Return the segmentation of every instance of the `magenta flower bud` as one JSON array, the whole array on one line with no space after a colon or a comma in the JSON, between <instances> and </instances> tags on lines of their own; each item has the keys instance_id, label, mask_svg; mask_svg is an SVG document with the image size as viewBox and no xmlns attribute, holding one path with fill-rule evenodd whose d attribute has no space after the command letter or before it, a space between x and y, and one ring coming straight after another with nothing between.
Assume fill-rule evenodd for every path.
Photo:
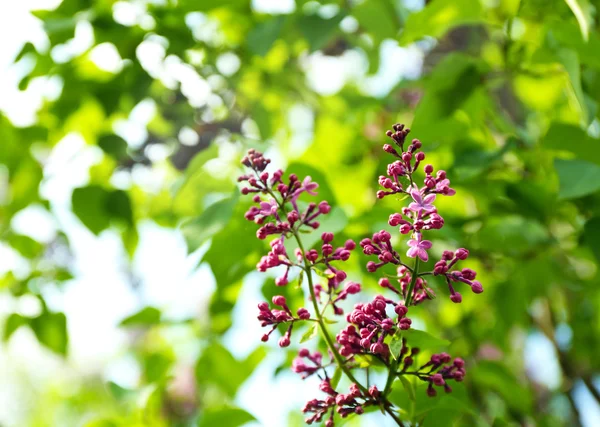
<instances>
[{"instance_id":1,"label":"magenta flower bud","mask_svg":"<svg viewBox=\"0 0 600 427\"><path fill-rule=\"evenodd\" d=\"M244 187L241 189L241 193L244 195L248 195L250 193L250 189L246 187Z\"/></svg>"},{"instance_id":2,"label":"magenta flower bud","mask_svg":"<svg viewBox=\"0 0 600 427\"><path fill-rule=\"evenodd\" d=\"M401 214L397 213L393 213L395 214L391 214L389 218L388 223L391 226L396 226L400 224L403 218L402 218Z\"/></svg>"},{"instance_id":3,"label":"magenta flower bud","mask_svg":"<svg viewBox=\"0 0 600 427\"><path fill-rule=\"evenodd\" d=\"M434 169L432 165L430 164L429 164L425 166L424 170L426 174L430 174L432 173Z\"/></svg>"},{"instance_id":4,"label":"magenta flower bud","mask_svg":"<svg viewBox=\"0 0 600 427\"><path fill-rule=\"evenodd\" d=\"M462 301L462 297L460 293L456 292L455 293L450 295L450 300L455 303L461 303Z\"/></svg>"},{"instance_id":5,"label":"magenta flower bud","mask_svg":"<svg viewBox=\"0 0 600 427\"><path fill-rule=\"evenodd\" d=\"M399 155L395 149L390 145L389 144L385 144L384 146L383 144L383 150L388 153L399 157Z\"/></svg>"},{"instance_id":6,"label":"magenta flower bud","mask_svg":"<svg viewBox=\"0 0 600 427\"><path fill-rule=\"evenodd\" d=\"M289 346L291 342L287 334L280 338L280 339L278 343L280 347L287 347Z\"/></svg>"},{"instance_id":7,"label":"magenta flower bud","mask_svg":"<svg viewBox=\"0 0 600 427\"><path fill-rule=\"evenodd\" d=\"M334 234L330 232L324 232L321 237L322 241L326 244L331 242L334 238Z\"/></svg>"},{"instance_id":8,"label":"magenta flower bud","mask_svg":"<svg viewBox=\"0 0 600 427\"><path fill-rule=\"evenodd\" d=\"M414 361L412 357L408 356L404 358L404 365L407 367L412 366L412 365Z\"/></svg>"},{"instance_id":9,"label":"magenta flower bud","mask_svg":"<svg viewBox=\"0 0 600 427\"><path fill-rule=\"evenodd\" d=\"M421 141L415 138L415 139L412 140L412 145L417 149L421 148L422 146L422 145Z\"/></svg>"},{"instance_id":10,"label":"magenta flower bud","mask_svg":"<svg viewBox=\"0 0 600 427\"><path fill-rule=\"evenodd\" d=\"M452 251L445 250L443 253L442 258L444 260L448 261L453 259L454 257L454 255Z\"/></svg>"},{"instance_id":11,"label":"magenta flower bud","mask_svg":"<svg viewBox=\"0 0 600 427\"><path fill-rule=\"evenodd\" d=\"M325 257L326 257L332 254L333 252L333 246L330 244L325 244L323 245L322 246L322 252Z\"/></svg>"},{"instance_id":12,"label":"magenta flower bud","mask_svg":"<svg viewBox=\"0 0 600 427\"><path fill-rule=\"evenodd\" d=\"M416 154L415 158L419 161L423 161L425 158L425 154L422 152L420 152Z\"/></svg>"},{"instance_id":13,"label":"magenta flower bud","mask_svg":"<svg viewBox=\"0 0 600 427\"><path fill-rule=\"evenodd\" d=\"M343 271L342 270L338 270L335 274L335 277L338 282L341 282L347 278L347 274Z\"/></svg>"},{"instance_id":14,"label":"magenta flower bud","mask_svg":"<svg viewBox=\"0 0 600 427\"><path fill-rule=\"evenodd\" d=\"M269 308L269 306L267 302L262 302L258 304L258 306L259 310L264 312L265 311L270 311Z\"/></svg>"},{"instance_id":15,"label":"magenta flower bud","mask_svg":"<svg viewBox=\"0 0 600 427\"><path fill-rule=\"evenodd\" d=\"M347 261L350 257L351 254L350 251L343 249L345 250L338 251L340 252L337 255L341 261Z\"/></svg>"},{"instance_id":16,"label":"magenta flower bud","mask_svg":"<svg viewBox=\"0 0 600 427\"><path fill-rule=\"evenodd\" d=\"M404 152L402 155L402 160L405 162L409 162L412 158L412 154L409 152Z\"/></svg>"},{"instance_id":17,"label":"magenta flower bud","mask_svg":"<svg viewBox=\"0 0 600 427\"><path fill-rule=\"evenodd\" d=\"M381 230L378 235L379 235L379 239L384 242L389 242L391 239L391 234L385 230Z\"/></svg>"},{"instance_id":18,"label":"magenta flower bud","mask_svg":"<svg viewBox=\"0 0 600 427\"><path fill-rule=\"evenodd\" d=\"M462 277L468 280L473 280L476 278L476 274L478 274L473 270L468 268L464 268L463 270L462 268Z\"/></svg>"},{"instance_id":19,"label":"magenta flower bud","mask_svg":"<svg viewBox=\"0 0 600 427\"><path fill-rule=\"evenodd\" d=\"M445 382L442 375L438 373L435 374L431 376L432 383L438 386L441 386L445 384Z\"/></svg>"},{"instance_id":20,"label":"magenta flower bud","mask_svg":"<svg viewBox=\"0 0 600 427\"><path fill-rule=\"evenodd\" d=\"M364 411L363 407L359 405L360 406L357 406L354 410L355 413L359 415L363 414L364 412Z\"/></svg>"},{"instance_id":21,"label":"magenta flower bud","mask_svg":"<svg viewBox=\"0 0 600 427\"><path fill-rule=\"evenodd\" d=\"M438 180L442 180L446 179L446 172L443 170L441 170L437 172L436 179Z\"/></svg>"},{"instance_id":22,"label":"magenta flower bud","mask_svg":"<svg viewBox=\"0 0 600 427\"><path fill-rule=\"evenodd\" d=\"M325 427L334 427L334 421L332 419L328 419L325 423Z\"/></svg>"},{"instance_id":23,"label":"magenta flower bud","mask_svg":"<svg viewBox=\"0 0 600 427\"><path fill-rule=\"evenodd\" d=\"M323 201L319 203L318 207L321 214L328 214L331 210L331 206L325 201Z\"/></svg>"},{"instance_id":24,"label":"magenta flower bud","mask_svg":"<svg viewBox=\"0 0 600 427\"><path fill-rule=\"evenodd\" d=\"M453 365L457 368L463 368L465 363L463 359L461 358L455 358L453 362Z\"/></svg>"},{"instance_id":25,"label":"magenta flower bud","mask_svg":"<svg viewBox=\"0 0 600 427\"><path fill-rule=\"evenodd\" d=\"M309 311L305 308L300 308L297 310L297 314L299 318L303 320L307 320L310 319L310 315Z\"/></svg>"},{"instance_id":26,"label":"magenta flower bud","mask_svg":"<svg viewBox=\"0 0 600 427\"><path fill-rule=\"evenodd\" d=\"M385 251L381 256L381 260L388 263L392 261L394 258L392 253L388 251Z\"/></svg>"},{"instance_id":27,"label":"magenta flower bud","mask_svg":"<svg viewBox=\"0 0 600 427\"><path fill-rule=\"evenodd\" d=\"M377 190L376 197L379 199L383 199L385 197L386 193L384 191L380 190L378 192Z\"/></svg>"},{"instance_id":28,"label":"magenta flower bud","mask_svg":"<svg viewBox=\"0 0 600 427\"><path fill-rule=\"evenodd\" d=\"M369 395L375 399L376 399L379 397L380 393L376 385L372 385L368 390Z\"/></svg>"},{"instance_id":29,"label":"magenta flower bud","mask_svg":"<svg viewBox=\"0 0 600 427\"><path fill-rule=\"evenodd\" d=\"M406 330L410 329L411 323L412 325L412 320L407 318L404 318L399 321L399 328L402 330Z\"/></svg>"},{"instance_id":30,"label":"magenta flower bud","mask_svg":"<svg viewBox=\"0 0 600 427\"><path fill-rule=\"evenodd\" d=\"M309 356L310 354L309 350L305 348L301 348L303 349L300 349L298 355L301 357L305 358Z\"/></svg>"},{"instance_id":31,"label":"magenta flower bud","mask_svg":"<svg viewBox=\"0 0 600 427\"><path fill-rule=\"evenodd\" d=\"M483 292L483 288L480 282L478 281L473 281L471 285L471 288L474 293L478 294Z\"/></svg>"},{"instance_id":32,"label":"magenta flower bud","mask_svg":"<svg viewBox=\"0 0 600 427\"><path fill-rule=\"evenodd\" d=\"M275 279L275 282L276 286L284 286L288 284L288 280L287 276L283 276Z\"/></svg>"},{"instance_id":33,"label":"magenta flower bud","mask_svg":"<svg viewBox=\"0 0 600 427\"><path fill-rule=\"evenodd\" d=\"M380 286L386 288L390 288L391 286L389 279L384 277L385 278L381 278L378 283L379 283Z\"/></svg>"},{"instance_id":34,"label":"magenta flower bud","mask_svg":"<svg viewBox=\"0 0 600 427\"><path fill-rule=\"evenodd\" d=\"M350 251L354 250L356 248L356 244L353 240L349 239L345 242L344 247L344 248Z\"/></svg>"},{"instance_id":35,"label":"magenta flower bud","mask_svg":"<svg viewBox=\"0 0 600 427\"><path fill-rule=\"evenodd\" d=\"M360 292L361 288L360 284L353 282L349 282L345 287L345 291L349 294L356 294Z\"/></svg>"},{"instance_id":36,"label":"magenta flower bud","mask_svg":"<svg viewBox=\"0 0 600 427\"><path fill-rule=\"evenodd\" d=\"M268 334L264 334L261 338L262 343L263 342L267 342L269 338L269 335Z\"/></svg>"},{"instance_id":37,"label":"magenta flower bud","mask_svg":"<svg viewBox=\"0 0 600 427\"><path fill-rule=\"evenodd\" d=\"M284 307L286 304L286 299L284 296L278 295L280 296L274 296L272 299L273 304L278 305L276 306Z\"/></svg>"},{"instance_id":38,"label":"magenta flower bud","mask_svg":"<svg viewBox=\"0 0 600 427\"><path fill-rule=\"evenodd\" d=\"M405 306L401 304L399 304L395 306L394 310L400 317L404 317L407 313L408 312L408 308Z\"/></svg>"},{"instance_id":39,"label":"magenta flower bud","mask_svg":"<svg viewBox=\"0 0 600 427\"><path fill-rule=\"evenodd\" d=\"M463 248L460 248L456 250L455 255L459 260L464 260L468 258L469 252L468 250Z\"/></svg>"},{"instance_id":40,"label":"magenta flower bud","mask_svg":"<svg viewBox=\"0 0 600 427\"><path fill-rule=\"evenodd\" d=\"M370 352L374 354L379 354L383 353L384 349L383 345L379 343L373 343L370 347Z\"/></svg>"},{"instance_id":41,"label":"magenta flower bud","mask_svg":"<svg viewBox=\"0 0 600 427\"><path fill-rule=\"evenodd\" d=\"M426 177L424 181L426 187L430 189L435 188L436 186L436 182L434 178L432 177Z\"/></svg>"},{"instance_id":42,"label":"magenta flower bud","mask_svg":"<svg viewBox=\"0 0 600 427\"><path fill-rule=\"evenodd\" d=\"M369 261L366 266L368 271L372 273L376 271L378 267L377 266L375 262L371 261Z\"/></svg>"},{"instance_id":43,"label":"magenta flower bud","mask_svg":"<svg viewBox=\"0 0 600 427\"><path fill-rule=\"evenodd\" d=\"M287 214L287 220L292 224L298 221L299 220L299 216L297 211L294 210Z\"/></svg>"},{"instance_id":44,"label":"magenta flower bud","mask_svg":"<svg viewBox=\"0 0 600 427\"><path fill-rule=\"evenodd\" d=\"M412 228L409 224L402 224L399 229L400 233L406 235L404 234L408 234L411 232Z\"/></svg>"},{"instance_id":45,"label":"magenta flower bud","mask_svg":"<svg viewBox=\"0 0 600 427\"><path fill-rule=\"evenodd\" d=\"M431 397L435 397L437 394L436 390L431 386L433 385L430 384L426 391L428 396Z\"/></svg>"},{"instance_id":46,"label":"magenta flower bud","mask_svg":"<svg viewBox=\"0 0 600 427\"><path fill-rule=\"evenodd\" d=\"M310 249L306 254L307 259L311 262L314 262L318 260L319 255L317 251L313 249Z\"/></svg>"}]
</instances>

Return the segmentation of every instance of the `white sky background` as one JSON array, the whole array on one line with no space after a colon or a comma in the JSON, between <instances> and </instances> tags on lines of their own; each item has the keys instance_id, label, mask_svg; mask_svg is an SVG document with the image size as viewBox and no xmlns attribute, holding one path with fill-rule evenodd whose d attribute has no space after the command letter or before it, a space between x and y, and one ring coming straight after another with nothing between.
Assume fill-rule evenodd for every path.
<instances>
[{"instance_id":1,"label":"white sky background","mask_svg":"<svg viewBox=\"0 0 600 427\"><path fill-rule=\"evenodd\" d=\"M146 305L156 305L172 317L194 316L204 307L214 287L214 281L208 267L196 268L199 254L188 257L183 239L179 232L161 228L149 222L141 223L139 248L130 272L118 234L108 231L96 238L70 213L70 198L72 189L87 183L89 167L98 161L99 153L92 147L87 147L78 135L68 135L54 150L45 171L45 179L41 191L51 202L56 220L34 207L19 215L13 222L14 227L30 234L41 241L50 241L58 228L66 232L74 249L76 278L62 290L49 290L46 296L52 308L64 311L68 318L70 340L70 356L67 364L39 346L32 333L24 327L15 334L7 345L0 345L0 424L16 427L29 408L31 388L76 378L85 373L98 372L124 386L135 387L138 379L138 368L129 355L123 352L127 338L126 333L117 327L119 321ZM26 92L20 92L17 86L22 70L10 64L24 41L29 40L40 48L48 44L40 24L28 11L58 4L53 0L28 0L20 2L0 1L0 110L17 125L27 125L33 122L43 96L56 96L56 85L42 78L33 81ZM375 95L384 95L403 77L415 78L420 74L423 52L417 47L400 48L394 40L386 40L381 47L382 66L375 76L366 76L366 59L357 52L348 52L338 58L326 57L317 52L310 56L305 63L309 85L322 94L335 93L351 80L364 90ZM252 412L265 427L279 427L289 411L297 410L307 400L319 394L315 383L303 382L290 373L272 381L270 367L279 358L275 351L242 388L238 398L239 404ZM150 41L145 46L148 55L141 54L140 61L166 83L180 81L192 105L214 102L208 84L190 67L175 60L156 62L156 55L160 56L160 40ZM236 324L224 340L236 356L244 356L255 346L262 334L259 324L255 322L256 304L261 299L257 281L250 275L235 310ZM534 336L528 341L527 364L534 377L556 388L559 375L554 357L545 349L544 337ZM119 124L116 130L134 146L145 139L145 126L152 113L152 105L145 104L137 107L128 120ZM600 411L582 385L578 385L576 393L587 426L600 426ZM0 317L16 310L28 315L40 308L29 298L17 299L1 294L0 299ZM0 275L9 267L23 274L26 266L13 251L0 243ZM294 7L294 0L253 0L254 7L269 13L289 13ZM108 69L118 69L119 60L110 49L98 49L94 60ZM78 27L78 40L71 48L75 50L84 49L90 44L89 29ZM135 177L151 186L159 171L141 169ZM193 345L178 348L186 361L193 361L197 349ZM136 19L135 10L125 4L122 19ZM131 272L140 280L140 291L134 291L130 285ZM309 110L303 114L309 123L313 118ZM422 7L420 1L412 2L415 8ZM23 377L27 378L30 385L23 384Z\"/></svg>"}]
</instances>

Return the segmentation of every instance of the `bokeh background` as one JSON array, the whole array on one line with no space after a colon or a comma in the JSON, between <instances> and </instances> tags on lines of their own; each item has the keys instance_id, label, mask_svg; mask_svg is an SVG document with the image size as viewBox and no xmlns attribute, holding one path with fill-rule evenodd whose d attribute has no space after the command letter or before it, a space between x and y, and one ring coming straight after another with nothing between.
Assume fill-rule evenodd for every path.
<instances>
[{"instance_id":1,"label":"bokeh background","mask_svg":"<svg viewBox=\"0 0 600 427\"><path fill-rule=\"evenodd\" d=\"M138 0L29 0L0 3L0 325L0 426L221 426L260 425L271 427L304 425L299 410L305 401L319 395L316 381L302 381L288 369L295 352L261 342L255 304L275 293L273 278L253 271L267 244L255 240L255 226L242 218L250 200L238 197L239 159L250 146L265 150L276 164L320 182L321 195L335 207L327 226L342 237L359 239L382 228L401 202L374 198L378 175L385 171L384 132L395 122L407 123L436 167L446 168L458 195L438 201L447 226L434 237L434 255L463 245L472 251L469 266L478 270L486 291L477 297L465 293L462 305L451 304L442 283L431 281L439 297L414 315L414 326L449 341L448 351L467 360L467 381L456 393L433 400L417 395L417 409L427 415L425 425L530 426L600 426L600 120L600 2L589 0ZM366 294L378 292L375 279L366 274L364 257L353 255L351 278L361 282ZM348 425L386 425L379 413L348 420ZM303 291L290 286L287 292L299 302ZM303 344L315 349L316 339Z\"/></svg>"}]
</instances>

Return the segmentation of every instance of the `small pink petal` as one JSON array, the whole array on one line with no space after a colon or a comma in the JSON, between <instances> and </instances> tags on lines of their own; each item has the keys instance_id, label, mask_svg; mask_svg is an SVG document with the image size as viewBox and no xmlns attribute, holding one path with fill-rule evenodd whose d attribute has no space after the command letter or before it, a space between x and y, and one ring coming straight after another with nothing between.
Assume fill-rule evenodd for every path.
<instances>
[{"instance_id":1,"label":"small pink petal","mask_svg":"<svg viewBox=\"0 0 600 427\"><path fill-rule=\"evenodd\" d=\"M415 247L411 248L407 251L407 256L412 257L410 258L415 258L417 256L419 249Z\"/></svg>"},{"instance_id":2,"label":"small pink petal","mask_svg":"<svg viewBox=\"0 0 600 427\"><path fill-rule=\"evenodd\" d=\"M424 249L430 249L432 246L432 242L427 240L425 240L421 242L419 246Z\"/></svg>"},{"instance_id":3,"label":"small pink petal","mask_svg":"<svg viewBox=\"0 0 600 427\"><path fill-rule=\"evenodd\" d=\"M423 203L426 204L431 204L436 199L436 195L434 194L429 194L423 199Z\"/></svg>"},{"instance_id":4,"label":"small pink petal","mask_svg":"<svg viewBox=\"0 0 600 427\"><path fill-rule=\"evenodd\" d=\"M419 204L422 204L422 199L420 194L417 190L413 190L411 193L411 197Z\"/></svg>"},{"instance_id":5,"label":"small pink petal","mask_svg":"<svg viewBox=\"0 0 600 427\"><path fill-rule=\"evenodd\" d=\"M417 253L420 259L426 262L428 260L428 256L427 252L423 249L418 249L418 251Z\"/></svg>"}]
</instances>

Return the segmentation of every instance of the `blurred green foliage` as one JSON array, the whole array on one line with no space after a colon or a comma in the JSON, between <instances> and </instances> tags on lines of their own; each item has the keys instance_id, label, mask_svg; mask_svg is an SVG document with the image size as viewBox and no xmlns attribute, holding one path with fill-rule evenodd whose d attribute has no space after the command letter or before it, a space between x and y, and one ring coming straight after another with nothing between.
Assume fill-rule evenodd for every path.
<instances>
[{"instance_id":1,"label":"blurred green foliage","mask_svg":"<svg viewBox=\"0 0 600 427\"><path fill-rule=\"evenodd\" d=\"M71 249L63 229L49 245L14 231L10 220L28 206L39 205L55 216L55 209L39 190L47 178L45 167L49 153L68 135L77 134L102 153L90 170L88 183L72 191L72 213L95 236L109 229L119 232L126 252L135 257L140 222L150 220L162 226L180 229L191 253L210 243L200 262L209 266L217 284L206 312L187 320L172 321L150 306L122 321L123 329L135 332L127 348L141 366L141 382L135 391L96 379L81 382L77 390L48 392L26 421L32 425L143 426L239 426L255 418L235 405L236 392L272 348L257 343L244 360L235 358L220 338L232 326L232 314L245 280L266 248L242 216L250 201L239 197L235 182L240 156L248 148L268 149L279 154L277 162L300 176L308 174L321 184L319 196L335 207L323 228L357 240L386 226L387 216L399 206L399 201L374 199L377 180L388 161L380 150L384 131L397 121L409 124L434 166L444 168L459 193L437 204L447 223L433 244L438 251L463 245L472 251L467 266L478 269L486 293L455 306L446 297L443 284L432 281L439 298L415 316L432 336L412 332L425 349L444 348L467 359L467 380L451 395L428 400L420 386L407 381L394 384L393 399L414 420L429 425L578 425L580 421L573 395L573 386L581 379L600 401L591 381L600 370L600 273L600 63L599 2L594 0L432 0L418 10L401 0L296 0L294 10L281 14L265 14L248 0L174 0L134 2L139 15L129 23L116 12L131 2L108 0L64 0L56 9L32 12L43 24L49 45L25 44L14 61L28 69L18 87L23 91L39 77L59 83L59 96L45 100L33 125L19 128L0 114L0 239L29 262L30 272L24 278L10 271L0 278L0 289L16 298L36 297L44 308L36 318L13 313L4 318L4 341L21 327L31 328L42 347L68 358L67 317L46 307L44 289L73 279L72 265L55 262L53 248ZM382 58L383 44L393 41L424 53L421 76L402 80L375 96L353 79L332 95L320 93L307 77L314 55L340 59L353 52L362 56L368 76L399 65ZM560 367L560 385L554 389L536 382L525 367L524 339L537 331L547 336ZM183 326L199 346L192 387L182 394L171 387L180 356L164 335ZM142 144L132 144L117 128L142 101L156 106ZM115 174L131 174L141 166L162 177L157 189L134 182L126 188L115 185ZM82 52L65 55L64 50L82 24L91 26L94 43ZM92 57L97 46L114 47L120 58L118 70L105 71ZM351 260L352 272L368 292L377 292L375 280L367 275L363 255ZM295 282L282 291L297 308L305 296ZM177 66L198 83L190 85L179 77L168 76L169 64ZM154 146L164 146L170 157L156 160L149 154ZM570 330L570 341L559 345L558 327ZM267 298L277 292L268 278L262 290ZM185 143L184 133L191 131L196 144ZM308 235L309 247L319 236Z\"/></svg>"}]
</instances>

